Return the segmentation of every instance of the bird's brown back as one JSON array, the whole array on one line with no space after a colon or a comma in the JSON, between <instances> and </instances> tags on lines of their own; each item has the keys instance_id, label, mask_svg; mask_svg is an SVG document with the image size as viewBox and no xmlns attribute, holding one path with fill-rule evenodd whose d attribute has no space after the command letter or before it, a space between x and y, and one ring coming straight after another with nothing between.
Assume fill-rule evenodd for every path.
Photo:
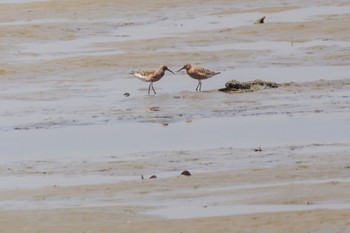
<instances>
[{"instance_id":1,"label":"bird's brown back","mask_svg":"<svg viewBox=\"0 0 350 233\"><path fill-rule=\"evenodd\" d=\"M207 69L200 67L196 67L192 66L187 72L189 76L195 79L201 80L202 79L207 79L213 77L215 75L220 74L220 72L217 72L211 71Z\"/></svg>"}]
</instances>

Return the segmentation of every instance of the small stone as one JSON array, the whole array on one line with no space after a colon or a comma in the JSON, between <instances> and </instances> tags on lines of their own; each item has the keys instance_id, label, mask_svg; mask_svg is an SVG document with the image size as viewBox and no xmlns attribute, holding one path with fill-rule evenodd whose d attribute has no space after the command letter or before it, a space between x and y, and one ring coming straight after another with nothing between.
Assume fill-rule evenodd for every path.
<instances>
[{"instance_id":1,"label":"small stone","mask_svg":"<svg viewBox=\"0 0 350 233\"><path fill-rule=\"evenodd\" d=\"M191 176L191 173L187 170L185 170L181 172L181 175L187 176Z\"/></svg>"},{"instance_id":2,"label":"small stone","mask_svg":"<svg viewBox=\"0 0 350 233\"><path fill-rule=\"evenodd\" d=\"M157 176L155 175L153 175L148 178L150 179L157 179Z\"/></svg>"}]
</instances>

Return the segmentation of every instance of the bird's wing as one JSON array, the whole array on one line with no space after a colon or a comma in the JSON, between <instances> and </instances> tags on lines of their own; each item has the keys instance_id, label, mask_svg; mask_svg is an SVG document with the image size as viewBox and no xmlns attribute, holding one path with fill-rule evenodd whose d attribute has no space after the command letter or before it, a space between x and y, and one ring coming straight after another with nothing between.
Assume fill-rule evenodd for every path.
<instances>
[{"instance_id":1,"label":"bird's wing","mask_svg":"<svg viewBox=\"0 0 350 233\"><path fill-rule=\"evenodd\" d=\"M143 71L132 71L131 74L140 79L144 81L148 81L148 78L152 75L153 75L155 71L153 70L145 70Z\"/></svg>"},{"instance_id":2,"label":"bird's wing","mask_svg":"<svg viewBox=\"0 0 350 233\"><path fill-rule=\"evenodd\" d=\"M210 70L200 67L199 67L195 69L197 70L196 71L199 75L204 76L205 76L211 72Z\"/></svg>"},{"instance_id":3,"label":"bird's wing","mask_svg":"<svg viewBox=\"0 0 350 233\"><path fill-rule=\"evenodd\" d=\"M197 67L196 70L197 73L202 76L211 77L220 73L221 72L215 72L201 67Z\"/></svg>"}]
</instances>

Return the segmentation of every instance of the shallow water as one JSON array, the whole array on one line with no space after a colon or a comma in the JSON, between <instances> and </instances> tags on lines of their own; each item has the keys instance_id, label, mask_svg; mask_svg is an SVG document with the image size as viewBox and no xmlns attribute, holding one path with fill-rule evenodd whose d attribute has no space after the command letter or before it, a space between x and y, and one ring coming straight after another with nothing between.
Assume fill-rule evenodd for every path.
<instances>
[{"instance_id":1,"label":"shallow water","mask_svg":"<svg viewBox=\"0 0 350 233\"><path fill-rule=\"evenodd\" d=\"M166 125L151 123L121 123L105 125L94 125L32 130L19 130L2 132L0 136L0 146L2 150L3 160L29 160L46 159L90 157L101 158L116 155L126 155L131 152L174 150L192 150L225 147L248 147L285 145L296 144L325 143L335 143L348 142L350 129L349 117L337 112L333 114L316 114L305 116L297 116L293 117L276 115L223 118L211 118L194 120L190 123L182 122Z\"/></svg>"}]
</instances>

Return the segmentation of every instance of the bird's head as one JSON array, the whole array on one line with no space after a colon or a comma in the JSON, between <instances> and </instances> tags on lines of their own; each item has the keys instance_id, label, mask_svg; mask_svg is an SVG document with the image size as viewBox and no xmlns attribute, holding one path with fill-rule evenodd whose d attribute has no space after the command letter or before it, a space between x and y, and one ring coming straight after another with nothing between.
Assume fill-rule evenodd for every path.
<instances>
[{"instance_id":1,"label":"bird's head","mask_svg":"<svg viewBox=\"0 0 350 233\"><path fill-rule=\"evenodd\" d=\"M176 74L174 72L169 69L166 65L162 65L160 69L165 72L166 70L174 74Z\"/></svg>"},{"instance_id":2,"label":"bird's head","mask_svg":"<svg viewBox=\"0 0 350 233\"><path fill-rule=\"evenodd\" d=\"M188 72L189 68L190 70L192 66L189 64L185 64L182 68L177 71L178 72L184 69L186 69Z\"/></svg>"}]
</instances>

